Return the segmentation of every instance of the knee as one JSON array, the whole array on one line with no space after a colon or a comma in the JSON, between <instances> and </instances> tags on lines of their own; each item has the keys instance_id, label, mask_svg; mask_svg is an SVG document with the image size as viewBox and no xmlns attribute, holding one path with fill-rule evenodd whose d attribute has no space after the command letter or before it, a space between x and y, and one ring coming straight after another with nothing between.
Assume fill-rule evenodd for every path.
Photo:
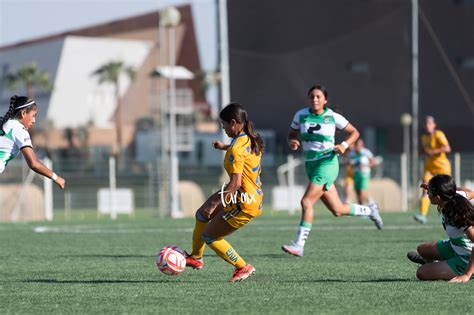
<instances>
[{"instance_id":1,"label":"knee","mask_svg":"<svg viewBox=\"0 0 474 315\"><path fill-rule=\"evenodd\" d=\"M300 203L303 209L304 210L308 209L312 209L313 203L313 201L309 198L304 197L302 198Z\"/></svg>"},{"instance_id":2,"label":"knee","mask_svg":"<svg viewBox=\"0 0 474 315\"><path fill-rule=\"evenodd\" d=\"M422 257L425 256L427 247L425 244L422 244L417 247L417 251Z\"/></svg>"},{"instance_id":3,"label":"knee","mask_svg":"<svg viewBox=\"0 0 474 315\"><path fill-rule=\"evenodd\" d=\"M210 219L210 215L203 214L200 210L197 210L195 214L196 221L197 220L201 222L208 222Z\"/></svg>"},{"instance_id":4,"label":"knee","mask_svg":"<svg viewBox=\"0 0 474 315\"><path fill-rule=\"evenodd\" d=\"M426 273L424 268L422 267L424 266L422 266L418 268L416 274L417 279L422 280L429 280L427 273Z\"/></svg>"}]
</instances>

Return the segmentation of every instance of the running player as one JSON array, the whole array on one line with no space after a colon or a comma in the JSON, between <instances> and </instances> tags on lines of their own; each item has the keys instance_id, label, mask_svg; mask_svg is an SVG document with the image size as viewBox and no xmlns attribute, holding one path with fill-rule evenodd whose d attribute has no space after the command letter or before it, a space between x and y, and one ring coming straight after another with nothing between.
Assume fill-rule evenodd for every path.
<instances>
[{"instance_id":1,"label":"running player","mask_svg":"<svg viewBox=\"0 0 474 315\"><path fill-rule=\"evenodd\" d=\"M423 265L418 268L416 275L419 280L450 280L450 282L466 282L473 278L474 270L474 258L473 254L474 240L474 206L468 201L474 198L474 192L468 189L458 188L450 175L436 175L426 184L422 184L422 188L427 191L428 198L432 204L437 206L442 218L442 224L449 238L445 240L440 240L436 242L423 243L417 247L417 251L412 251L407 254L408 259L414 262Z\"/></svg>"},{"instance_id":2,"label":"running player","mask_svg":"<svg viewBox=\"0 0 474 315\"><path fill-rule=\"evenodd\" d=\"M17 96L15 95L10 98L10 105L8 110L0 120L0 174L4 171L9 161L16 157L21 152L30 168L37 173L52 179L62 190L66 184L64 179L45 166L42 162L38 160L34 151L28 129L32 128L35 123L38 110L37 104L32 100L24 96Z\"/></svg>"},{"instance_id":3,"label":"running player","mask_svg":"<svg viewBox=\"0 0 474 315\"><path fill-rule=\"evenodd\" d=\"M263 194L261 187L260 174L261 170L260 163L263 151L263 141L259 134L254 131L253 124L249 119L246 111L243 106L237 103L231 103L220 112L220 118L225 132L233 141L228 145L218 141L212 142L215 149L226 150L224 161L224 167L230 178L229 183L219 192L214 193L196 212L196 220L193 235L192 253L186 257L186 265L195 269L201 269L204 265L202 257L206 244L222 258L236 268L230 280L232 282L244 280L255 272L255 268L246 262L224 238L224 237L233 233L261 214Z\"/></svg>"},{"instance_id":4,"label":"running player","mask_svg":"<svg viewBox=\"0 0 474 315\"><path fill-rule=\"evenodd\" d=\"M426 156L424 164L424 172L422 182L426 184L434 175L441 174L451 175L451 166L446 154L450 152L451 148L445 135L442 131L438 129L435 120L432 116L427 116L425 119L425 132L421 137L421 141L424 153ZM425 224L427 220L426 216L428 212L430 202L426 192L427 191L423 191L420 203L420 214L415 215L414 219L421 224Z\"/></svg>"},{"instance_id":5,"label":"running player","mask_svg":"<svg viewBox=\"0 0 474 315\"><path fill-rule=\"evenodd\" d=\"M364 142L360 137L355 143L354 150L350 152L349 158L349 162L353 170L354 188L357 195L357 199L359 204L367 205L369 202L368 189L370 180L371 172L371 168L377 165L377 162L372 153L369 149L365 147Z\"/></svg>"},{"instance_id":6,"label":"running player","mask_svg":"<svg viewBox=\"0 0 474 315\"><path fill-rule=\"evenodd\" d=\"M296 239L289 245L283 245L281 249L296 256L303 256L305 243L311 230L314 210L313 205L320 199L335 216L369 216L379 230L383 225L382 219L379 214L378 208L375 203L368 206L356 204L342 203L334 184L339 172L338 154L344 154L348 147L356 141L360 133L341 115L336 113L326 106L328 101L328 93L324 87L316 85L308 90L309 106L298 111L294 116L288 136L289 147L293 150L303 147L306 170L310 182L301 201L302 211L302 217L299 225ZM339 144L335 144L335 135L336 129L343 130L348 137Z\"/></svg>"}]
</instances>

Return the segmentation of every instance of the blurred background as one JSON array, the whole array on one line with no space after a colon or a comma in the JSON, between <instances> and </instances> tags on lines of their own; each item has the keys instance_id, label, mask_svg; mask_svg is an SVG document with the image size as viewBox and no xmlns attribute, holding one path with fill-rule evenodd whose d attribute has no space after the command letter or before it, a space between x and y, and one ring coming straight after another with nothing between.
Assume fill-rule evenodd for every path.
<instances>
[{"instance_id":1,"label":"blurred background","mask_svg":"<svg viewBox=\"0 0 474 315\"><path fill-rule=\"evenodd\" d=\"M157 216L191 216L210 193L218 190L226 180L222 166L223 155L212 148L211 141L223 138L217 114L230 101L243 104L266 142L261 176L265 193L265 209L295 211L307 180L300 152L290 152L285 140L294 112L307 105L306 94L310 86L322 83L329 91L330 104L358 128L368 148L384 161L374 169L370 193L385 212L415 210L423 166L419 140L425 115L432 115L446 134L453 150L449 156L457 182L470 187L474 179L474 65L474 0L300 0L296 2L278 0L125 1L121 0L79 1L74 0L28 1L0 0L0 116L7 112L10 95L27 95L40 105L35 127L31 132L37 154L51 162L53 169L67 180L67 190L61 191L30 171L22 159L13 160L0 178L2 207L0 221L52 220L54 216L71 216L80 211L115 216L120 213L131 214L146 210ZM340 186L346 174L341 166Z\"/></svg>"}]
</instances>

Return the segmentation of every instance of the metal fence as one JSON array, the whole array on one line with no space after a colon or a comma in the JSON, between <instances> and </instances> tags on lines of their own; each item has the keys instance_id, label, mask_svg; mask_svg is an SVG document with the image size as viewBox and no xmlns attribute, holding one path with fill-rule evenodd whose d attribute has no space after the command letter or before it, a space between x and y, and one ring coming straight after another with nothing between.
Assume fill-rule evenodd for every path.
<instances>
[{"instance_id":1,"label":"metal fence","mask_svg":"<svg viewBox=\"0 0 474 315\"><path fill-rule=\"evenodd\" d=\"M53 159L53 168L57 173L66 178L67 184L64 192L56 187L53 190L53 201L55 213L69 213L78 210L97 211L98 203L98 190L105 187L109 187L109 160L107 156L93 159ZM158 214L167 214L159 210L161 196L160 191L167 183L161 180L161 165L160 161L144 163L134 160L125 159L117 161L117 188L130 188L134 194L134 204L137 209L150 209ZM222 175L224 170L219 166L204 166L188 165L180 163L180 180L187 180L196 182L201 188L206 196L220 189L224 179ZM268 207L271 203L271 189L278 184L277 167L286 161L287 155L276 156L271 166L262 163L262 172L261 177L265 194L264 204ZM22 184L27 178L29 170L25 162L20 159L15 159L8 166L6 170L0 177L0 184ZM453 154L453 169L460 168L461 185L467 182L474 183L474 153L462 153L459 158L458 164L455 163ZM396 155L384 156L384 161L377 172L378 176L390 178L400 184L400 156ZM307 185L307 179L303 163L295 169L295 184L300 185ZM36 175L33 179L33 183L43 190L43 177ZM345 171L341 166L339 177L345 177ZM422 166L422 159L419 164Z\"/></svg>"}]
</instances>

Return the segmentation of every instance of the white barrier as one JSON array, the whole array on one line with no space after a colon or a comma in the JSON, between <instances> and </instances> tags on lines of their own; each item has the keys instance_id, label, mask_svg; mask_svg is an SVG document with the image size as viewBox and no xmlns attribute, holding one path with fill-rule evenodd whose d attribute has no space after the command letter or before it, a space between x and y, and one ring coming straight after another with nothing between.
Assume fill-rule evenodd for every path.
<instances>
[{"instance_id":1,"label":"white barrier","mask_svg":"<svg viewBox=\"0 0 474 315\"><path fill-rule=\"evenodd\" d=\"M301 208L300 201L303 196L305 191L305 187L296 185L294 186L277 186L273 187L272 192L272 210L285 210L291 213Z\"/></svg>"},{"instance_id":2,"label":"white barrier","mask_svg":"<svg viewBox=\"0 0 474 315\"><path fill-rule=\"evenodd\" d=\"M134 212L134 194L132 189L122 188L112 190L108 188L102 188L98 190L98 214L110 214L113 219L115 218L117 214L125 214L132 215Z\"/></svg>"}]
</instances>

